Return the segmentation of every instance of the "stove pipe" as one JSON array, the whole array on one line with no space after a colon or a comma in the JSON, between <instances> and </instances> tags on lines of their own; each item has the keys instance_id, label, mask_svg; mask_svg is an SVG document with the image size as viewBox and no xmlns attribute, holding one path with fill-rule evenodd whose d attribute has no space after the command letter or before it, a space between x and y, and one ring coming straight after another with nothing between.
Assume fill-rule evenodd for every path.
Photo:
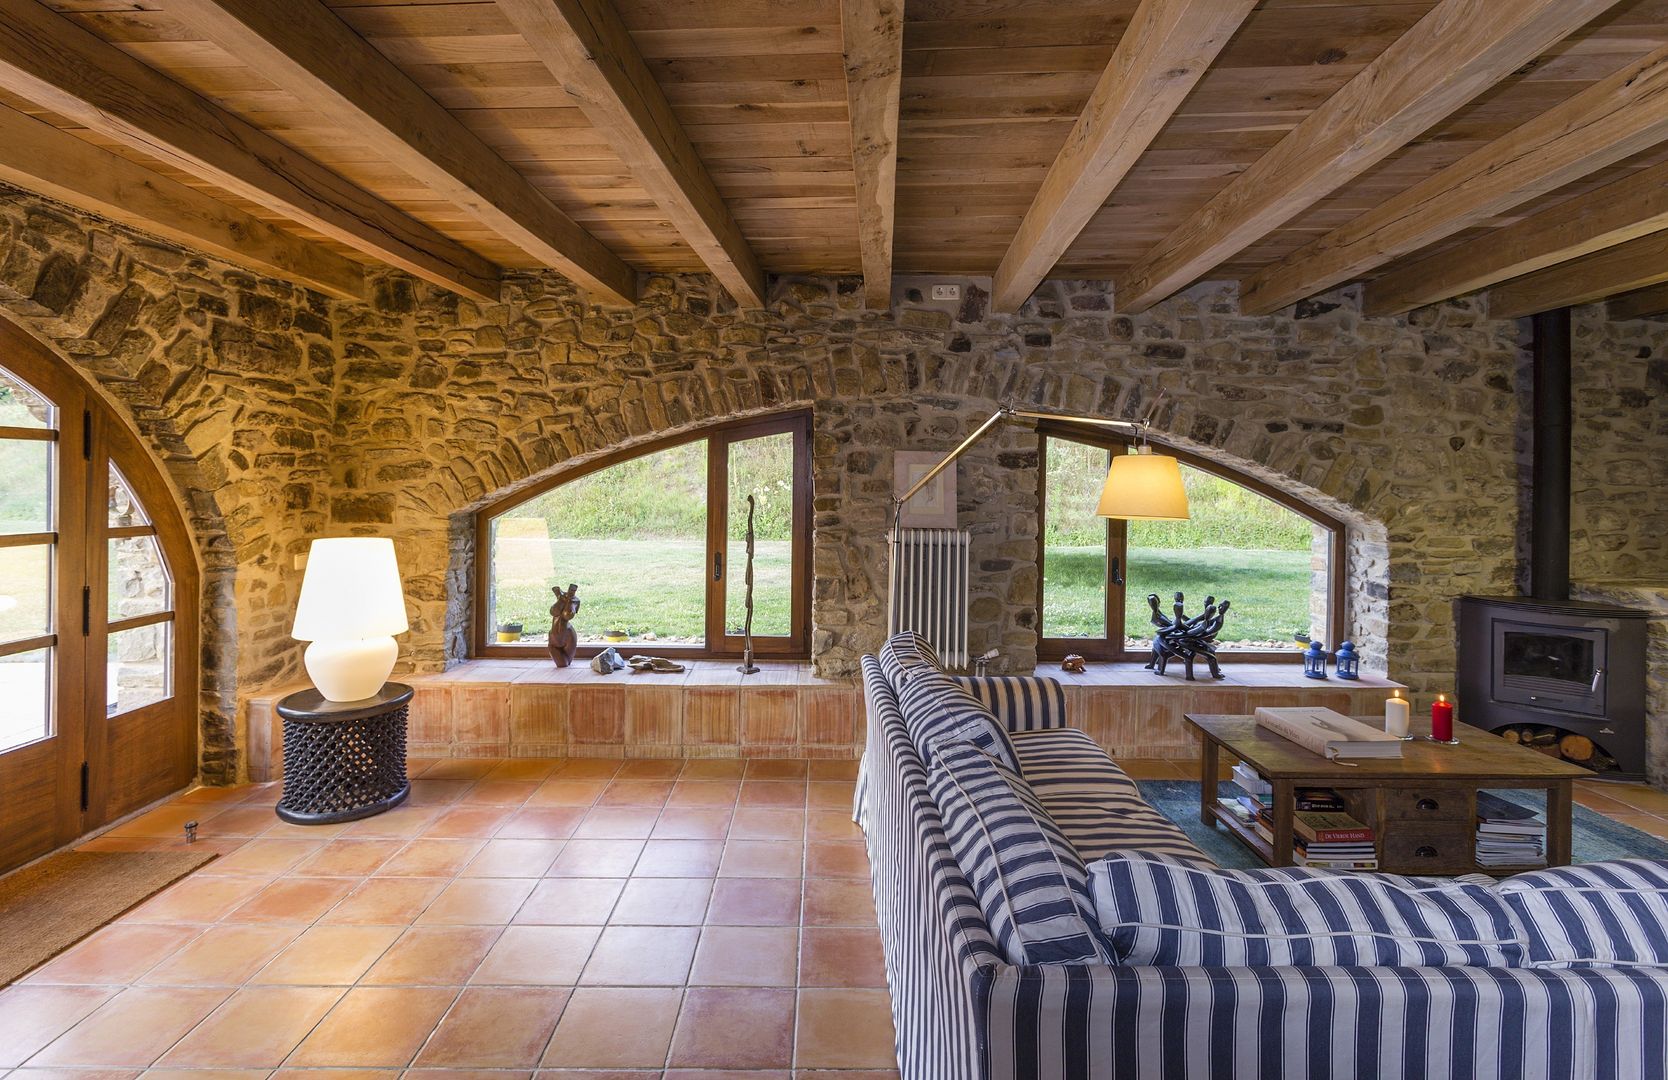
<instances>
[{"instance_id":1,"label":"stove pipe","mask_svg":"<svg viewBox=\"0 0 1668 1080\"><path fill-rule=\"evenodd\" d=\"M1565 307L1533 315L1532 325L1533 384L1530 555L1530 596L1542 600L1569 600L1570 585L1571 473L1571 310Z\"/></svg>"}]
</instances>

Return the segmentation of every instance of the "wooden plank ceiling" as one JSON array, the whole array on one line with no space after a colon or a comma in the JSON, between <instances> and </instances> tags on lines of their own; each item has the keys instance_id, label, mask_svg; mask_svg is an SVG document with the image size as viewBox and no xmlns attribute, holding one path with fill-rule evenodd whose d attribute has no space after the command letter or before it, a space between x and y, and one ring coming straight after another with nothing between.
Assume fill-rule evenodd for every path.
<instances>
[{"instance_id":1,"label":"wooden plank ceiling","mask_svg":"<svg viewBox=\"0 0 1668 1080\"><path fill-rule=\"evenodd\" d=\"M992 275L1012 251L1019 299L1033 276L1119 278L1161 256L1169 243L1220 223L1213 201L1275 146L1295 156L1300 125L1391 49L1369 78L1394 76L1406 66L1390 47L1408 33L1491 27L1532 0L1271 0L1183 4L1169 0L515 0L322 0L323 5L474 136L473 160L418 169L396 111L372 139L357 111L319 107L325 91L349 101L356 91L318 72L298 84L289 64L263 62L260 42L234 43L206 0L48 0L41 5L304 155L484 264L508 269L558 265L556 252L521 229L544 221L584 266L614 258L635 271L714 272L748 302L764 273L867 273L871 304L883 302L888 236L894 274ZM1668 45L1668 0L1567 0L1569 29L1553 14L1477 45L1497 67L1445 100L1433 92L1415 103L1440 113L1375 155L1224 245L1187 279L1256 279L1279 301L1309 285L1287 259L1488 146ZM1380 309L1443 298L1415 267L1527 220L1510 238L1513 260L1451 273L1453 290L1493 285L1515 265L1539 272L1595 251L1580 235L1582 198L1668 161L1646 127L1623 159L1592 154L1420 234L1421 249L1335 260L1346 281L1389 277ZM135 148L144 141L77 123L16 80L0 79L0 102L317 245L317 258L372 261L365 249L204 179L178 158ZM1600 225L1600 244L1632 242L1668 224L1661 199L1639 190L1639 224L1615 209ZM663 106L624 100L610 70L651 72L674 122L669 133ZM505 162L532 187L508 203L474 200ZM1166 27L1166 42L1131 42L1110 62L1130 24ZM1161 85L1178 55L1203 64L1180 88ZM887 29L902 10L901 81L888 57ZM602 26L587 43L559 42L550 26ZM638 54L585 65L598 40ZM1152 93L1119 93L1119 71L1154 81ZM1631 271L1614 278L1634 290L1666 280ZM0 179L29 185L0 149ZM1133 130L1146 148L1130 155L1116 139ZM1557 298L1559 277L1527 295ZM853 142L864 170L861 214ZM884 190L895 146L895 195Z\"/></svg>"}]
</instances>

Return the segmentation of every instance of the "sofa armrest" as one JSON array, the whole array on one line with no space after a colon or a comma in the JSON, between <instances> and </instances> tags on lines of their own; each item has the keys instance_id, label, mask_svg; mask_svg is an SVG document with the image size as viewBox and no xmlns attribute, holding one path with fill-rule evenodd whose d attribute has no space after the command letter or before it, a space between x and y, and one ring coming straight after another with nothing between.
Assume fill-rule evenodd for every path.
<instances>
[{"instance_id":1,"label":"sofa armrest","mask_svg":"<svg viewBox=\"0 0 1668 1080\"><path fill-rule=\"evenodd\" d=\"M967 676L953 675L951 680L970 693L995 715L1010 733L1068 727L1064 691L1062 685L1054 679L1034 676Z\"/></svg>"}]
</instances>

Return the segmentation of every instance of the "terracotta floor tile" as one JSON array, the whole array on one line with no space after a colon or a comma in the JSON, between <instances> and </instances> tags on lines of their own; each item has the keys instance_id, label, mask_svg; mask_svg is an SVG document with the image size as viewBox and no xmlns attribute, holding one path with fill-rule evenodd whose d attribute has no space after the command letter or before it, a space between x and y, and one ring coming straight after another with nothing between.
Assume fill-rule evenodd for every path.
<instances>
[{"instance_id":1,"label":"terracotta floor tile","mask_svg":"<svg viewBox=\"0 0 1668 1080\"><path fill-rule=\"evenodd\" d=\"M556 926L526 925L507 927L469 981L478 985L569 986L575 985L600 933L600 928L592 926Z\"/></svg>"},{"instance_id":2,"label":"terracotta floor tile","mask_svg":"<svg viewBox=\"0 0 1668 1080\"><path fill-rule=\"evenodd\" d=\"M649 780L673 780L681 776L686 763L681 759L671 758L640 758L624 761L616 775L616 779Z\"/></svg>"},{"instance_id":3,"label":"terracotta floor tile","mask_svg":"<svg viewBox=\"0 0 1668 1080\"><path fill-rule=\"evenodd\" d=\"M626 885L608 920L612 925L700 926L703 922L713 884L712 878L651 878L633 877Z\"/></svg>"},{"instance_id":4,"label":"terracotta floor tile","mask_svg":"<svg viewBox=\"0 0 1668 1080\"><path fill-rule=\"evenodd\" d=\"M664 805L673 788L673 780L644 780L615 778L598 799L598 805L606 807L627 807L658 808Z\"/></svg>"},{"instance_id":5,"label":"terracotta floor tile","mask_svg":"<svg viewBox=\"0 0 1668 1080\"><path fill-rule=\"evenodd\" d=\"M232 806L199 824L198 834L200 838L218 837L257 836L278 825L284 824L269 807L250 807Z\"/></svg>"},{"instance_id":6,"label":"terracotta floor tile","mask_svg":"<svg viewBox=\"0 0 1668 1080\"><path fill-rule=\"evenodd\" d=\"M716 875L725 844L717 840L651 840L646 843L634 873L640 877L711 877Z\"/></svg>"},{"instance_id":7,"label":"terracotta floor tile","mask_svg":"<svg viewBox=\"0 0 1668 1080\"><path fill-rule=\"evenodd\" d=\"M854 803L855 783L846 781L813 781L808 786L808 794L807 805L813 809L827 809L843 812L849 821Z\"/></svg>"},{"instance_id":8,"label":"terracotta floor tile","mask_svg":"<svg viewBox=\"0 0 1668 1080\"><path fill-rule=\"evenodd\" d=\"M807 784L802 781L755 780L749 777L741 784L737 806L744 808L756 808L761 807L802 809L806 806Z\"/></svg>"},{"instance_id":9,"label":"terracotta floor tile","mask_svg":"<svg viewBox=\"0 0 1668 1080\"><path fill-rule=\"evenodd\" d=\"M607 922L626 882L624 878L575 878L548 878L539 882L514 918L515 924L582 925L600 925Z\"/></svg>"},{"instance_id":10,"label":"terracotta floor tile","mask_svg":"<svg viewBox=\"0 0 1668 1080\"><path fill-rule=\"evenodd\" d=\"M148 1066L229 997L232 991L224 988L137 987L124 990L28 1061L33 1067L124 1066Z\"/></svg>"},{"instance_id":11,"label":"terracotta floor tile","mask_svg":"<svg viewBox=\"0 0 1668 1080\"><path fill-rule=\"evenodd\" d=\"M818 926L872 927L878 925L870 881L859 879L822 878L805 880L804 926Z\"/></svg>"},{"instance_id":12,"label":"terracotta floor tile","mask_svg":"<svg viewBox=\"0 0 1668 1080\"><path fill-rule=\"evenodd\" d=\"M753 841L732 839L726 845L719 869L719 877L774 877L797 878L802 876L805 849L803 844L797 842L769 840Z\"/></svg>"},{"instance_id":13,"label":"terracotta floor tile","mask_svg":"<svg viewBox=\"0 0 1668 1080\"><path fill-rule=\"evenodd\" d=\"M706 920L708 925L770 926L798 926L800 917L802 881L797 878L720 878L715 883Z\"/></svg>"},{"instance_id":14,"label":"terracotta floor tile","mask_svg":"<svg viewBox=\"0 0 1668 1080\"><path fill-rule=\"evenodd\" d=\"M887 984L881 942L878 929L807 927L802 933L799 985L808 987L885 988Z\"/></svg>"},{"instance_id":15,"label":"terracotta floor tile","mask_svg":"<svg viewBox=\"0 0 1668 1080\"><path fill-rule=\"evenodd\" d=\"M1637 811L1619 811L1606 815L1614 820L1660 838L1668 838L1668 819Z\"/></svg>"},{"instance_id":16,"label":"terracotta floor tile","mask_svg":"<svg viewBox=\"0 0 1668 1080\"><path fill-rule=\"evenodd\" d=\"M856 781L859 770L859 762L855 760L843 759L841 760L813 760L809 762L809 777L812 781L823 780Z\"/></svg>"},{"instance_id":17,"label":"terracotta floor tile","mask_svg":"<svg viewBox=\"0 0 1668 1080\"><path fill-rule=\"evenodd\" d=\"M568 998L568 991L559 989L472 987L464 990L414 1062L419 1067L456 1067L509 1068L535 1065L549 1041Z\"/></svg>"},{"instance_id":18,"label":"terracotta floor tile","mask_svg":"<svg viewBox=\"0 0 1668 1080\"><path fill-rule=\"evenodd\" d=\"M122 918L124 922L182 922L205 923L217 921L266 887L272 879L258 876L209 877L197 874L174 885Z\"/></svg>"},{"instance_id":19,"label":"terracotta floor tile","mask_svg":"<svg viewBox=\"0 0 1668 1080\"><path fill-rule=\"evenodd\" d=\"M160 1059L166 1066L203 1067L276 1068L324 1016L343 994L342 988L260 987L241 989Z\"/></svg>"},{"instance_id":20,"label":"terracotta floor tile","mask_svg":"<svg viewBox=\"0 0 1668 1080\"><path fill-rule=\"evenodd\" d=\"M111 999L117 991L113 988L102 988L87 986L47 986L15 985L0 991L0 1068L13 1069Z\"/></svg>"},{"instance_id":21,"label":"terracotta floor tile","mask_svg":"<svg viewBox=\"0 0 1668 1080\"><path fill-rule=\"evenodd\" d=\"M290 925L222 924L208 929L200 936L145 974L140 981L149 984L214 986L236 986L244 983L295 940L302 931L302 927Z\"/></svg>"},{"instance_id":22,"label":"terracotta floor tile","mask_svg":"<svg viewBox=\"0 0 1668 1080\"><path fill-rule=\"evenodd\" d=\"M809 765L807 761L798 759L753 759L746 762L745 776L746 780L805 780L809 774Z\"/></svg>"},{"instance_id":23,"label":"terracotta floor tile","mask_svg":"<svg viewBox=\"0 0 1668 1080\"><path fill-rule=\"evenodd\" d=\"M732 814L729 808L669 808L662 811L651 834L652 839L703 839L722 840L728 836Z\"/></svg>"},{"instance_id":24,"label":"terracotta floor tile","mask_svg":"<svg viewBox=\"0 0 1668 1080\"><path fill-rule=\"evenodd\" d=\"M573 993L544 1058L544 1067L573 1068L649 1068L658 1072L666 1060L683 995L680 989L579 988Z\"/></svg>"},{"instance_id":25,"label":"terracotta floor tile","mask_svg":"<svg viewBox=\"0 0 1668 1080\"><path fill-rule=\"evenodd\" d=\"M738 807L733 818L729 835L730 840L778 840L799 841L803 839L806 822L806 815L804 809L782 808Z\"/></svg>"},{"instance_id":26,"label":"terracotta floor tile","mask_svg":"<svg viewBox=\"0 0 1668 1080\"><path fill-rule=\"evenodd\" d=\"M678 780L666 802L667 808L726 808L734 805L738 797L740 784L736 781Z\"/></svg>"},{"instance_id":27,"label":"terracotta floor tile","mask_svg":"<svg viewBox=\"0 0 1668 1080\"><path fill-rule=\"evenodd\" d=\"M842 1070L800 1069L794 1072L794 1080L899 1080L899 1073L897 1069L857 1070Z\"/></svg>"},{"instance_id":28,"label":"terracotta floor tile","mask_svg":"<svg viewBox=\"0 0 1668 1080\"><path fill-rule=\"evenodd\" d=\"M527 806L573 806L590 807L610 784L608 780L565 779L560 777L554 777L541 785L528 800Z\"/></svg>"},{"instance_id":29,"label":"terracotta floor tile","mask_svg":"<svg viewBox=\"0 0 1668 1080\"><path fill-rule=\"evenodd\" d=\"M488 781L542 781L549 777L563 763L564 759L552 758L514 758L501 761L481 779Z\"/></svg>"},{"instance_id":30,"label":"terracotta floor tile","mask_svg":"<svg viewBox=\"0 0 1668 1080\"><path fill-rule=\"evenodd\" d=\"M419 925L447 924L452 925L501 925L509 923L534 886L534 882L527 879L493 878L456 879L432 902L416 920Z\"/></svg>"},{"instance_id":31,"label":"terracotta floor tile","mask_svg":"<svg viewBox=\"0 0 1668 1080\"><path fill-rule=\"evenodd\" d=\"M640 840L610 840L576 839L569 841L547 872L550 876L610 877L631 875L645 844Z\"/></svg>"},{"instance_id":32,"label":"terracotta floor tile","mask_svg":"<svg viewBox=\"0 0 1668 1080\"><path fill-rule=\"evenodd\" d=\"M106 835L122 837L138 836L169 837L183 834L183 825L189 821L197 821L201 826L226 811L225 807L211 804L181 805L170 803L144 813L109 830Z\"/></svg>"},{"instance_id":33,"label":"terracotta floor tile","mask_svg":"<svg viewBox=\"0 0 1668 1080\"><path fill-rule=\"evenodd\" d=\"M461 985L467 982L500 935L500 927L417 927L405 931L360 980L361 985Z\"/></svg>"},{"instance_id":34,"label":"terracotta floor tile","mask_svg":"<svg viewBox=\"0 0 1668 1080\"><path fill-rule=\"evenodd\" d=\"M574 835L585 813L582 807L528 807L518 810L503 823L495 834L498 838L541 839L566 839Z\"/></svg>"},{"instance_id":35,"label":"terracotta floor tile","mask_svg":"<svg viewBox=\"0 0 1668 1080\"><path fill-rule=\"evenodd\" d=\"M1636 809L1655 814L1668 814L1668 792L1661 791L1644 784L1608 784L1601 789L1606 796Z\"/></svg>"},{"instance_id":36,"label":"terracotta floor tile","mask_svg":"<svg viewBox=\"0 0 1668 1080\"><path fill-rule=\"evenodd\" d=\"M479 780L483 778L501 763L503 759L483 759L453 758L436 760L422 775L422 779L446 779Z\"/></svg>"},{"instance_id":37,"label":"terracotta floor tile","mask_svg":"<svg viewBox=\"0 0 1668 1080\"><path fill-rule=\"evenodd\" d=\"M840 841L861 843L864 838L861 830L852 819L849 810L813 810L807 815L806 838L810 841Z\"/></svg>"},{"instance_id":38,"label":"terracotta floor tile","mask_svg":"<svg viewBox=\"0 0 1668 1080\"><path fill-rule=\"evenodd\" d=\"M564 845L565 841L544 839L494 839L488 841L461 872L462 877L542 877L552 864Z\"/></svg>"},{"instance_id":39,"label":"terracotta floor tile","mask_svg":"<svg viewBox=\"0 0 1668 1080\"><path fill-rule=\"evenodd\" d=\"M458 838L487 838L493 836L516 812L514 807L492 806L471 806L455 805L442 810L423 830L423 837Z\"/></svg>"},{"instance_id":40,"label":"terracotta floor tile","mask_svg":"<svg viewBox=\"0 0 1668 1080\"><path fill-rule=\"evenodd\" d=\"M309 923L317 920L361 884L363 879L285 876L274 882L225 917L228 922Z\"/></svg>"},{"instance_id":41,"label":"terracotta floor tile","mask_svg":"<svg viewBox=\"0 0 1668 1080\"><path fill-rule=\"evenodd\" d=\"M223 856L212 863L204 871L205 876L250 875L274 875L283 873L324 846L325 841L255 838L229 855Z\"/></svg>"},{"instance_id":42,"label":"terracotta floor tile","mask_svg":"<svg viewBox=\"0 0 1668 1080\"><path fill-rule=\"evenodd\" d=\"M595 839L648 839L659 814L658 808L630 807L613 807L600 805L589 810L573 834L576 838Z\"/></svg>"},{"instance_id":43,"label":"terracotta floor tile","mask_svg":"<svg viewBox=\"0 0 1668 1080\"><path fill-rule=\"evenodd\" d=\"M265 1069L187 1069L153 1068L141 1073L145 1080L264 1080L271 1075L271 1070ZM57 1080L70 1080L70 1077L61 1077Z\"/></svg>"},{"instance_id":44,"label":"terracotta floor tile","mask_svg":"<svg viewBox=\"0 0 1668 1080\"><path fill-rule=\"evenodd\" d=\"M386 812L354 822L343 832L342 836L363 837L413 837L424 833L427 827L439 816L440 808L436 806L416 805L406 803Z\"/></svg>"},{"instance_id":45,"label":"terracotta floor tile","mask_svg":"<svg viewBox=\"0 0 1668 1080\"><path fill-rule=\"evenodd\" d=\"M812 989L799 991L795 1065L800 1068L896 1068L896 1056L889 996L886 990Z\"/></svg>"},{"instance_id":46,"label":"terracotta floor tile","mask_svg":"<svg viewBox=\"0 0 1668 1080\"><path fill-rule=\"evenodd\" d=\"M235 786L200 786L176 796L170 801L170 805L179 806L202 804L235 804L254 794L249 785L237 785Z\"/></svg>"},{"instance_id":47,"label":"terracotta floor tile","mask_svg":"<svg viewBox=\"0 0 1668 1080\"><path fill-rule=\"evenodd\" d=\"M638 926L610 926L604 930L580 978L581 984L591 986L682 986L686 980L700 931L693 927Z\"/></svg>"},{"instance_id":48,"label":"terracotta floor tile","mask_svg":"<svg viewBox=\"0 0 1668 1080\"><path fill-rule=\"evenodd\" d=\"M26 979L26 983L75 984L124 984L137 982L143 974L202 932L198 926L131 923L114 923L106 926L86 940L37 969Z\"/></svg>"},{"instance_id":49,"label":"terracotta floor tile","mask_svg":"<svg viewBox=\"0 0 1668 1080\"><path fill-rule=\"evenodd\" d=\"M799 931L796 927L708 926L703 929L689 977L689 985L791 987L796 986Z\"/></svg>"},{"instance_id":50,"label":"terracotta floor tile","mask_svg":"<svg viewBox=\"0 0 1668 1080\"><path fill-rule=\"evenodd\" d=\"M705 759L692 759L686 762L678 777L679 781L700 780L740 780L745 773L746 762L732 758L709 758Z\"/></svg>"},{"instance_id":51,"label":"terracotta floor tile","mask_svg":"<svg viewBox=\"0 0 1668 1080\"><path fill-rule=\"evenodd\" d=\"M813 878L842 877L861 878L866 881L870 878L868 862L865 847L862 843L817 841L807 844L806 875Z\"/></svg>"},{"instance_id":52,"label":"terracotta floor tile","mask_svg":"<svg viewBox=\"0 0 1668 1080\"><path fill-rule=\"evenodd\" d=\"M403 847L406 842L399 839L339 839L325 845L317 852L303 860L291 873L312 876L367 877Z\"/></svg>"},{"instance_id":53,"label":"terracotta floor tile","mask_svg":"<svg viewBox=\"0 0 1668 1080\"><path fill-rule=\"evenodd\" d=\"M686 993L669 1058L670 1066L743 1069L778 1068L793 1064L795 992L789 989L691 987Z\"/></svg>"},{"instance_id":54,"label":"terracotta floor tile","mask_svg":"<svg viewBox=\"0 0 1668 1080\"><path fill-rule=\"evenodd\" d=\"M540 781L530 780L482 780L466 791L459 801L464 804L505 806L518 806L525 803L539 785Z\"/></svg>"},{"instance_id":55,"label":"terracotta floor tile","mask_svg":"<svg viewBox=\"0 0 1668 1080\"><path fill-rule=\"evenodd\" d=\"M446 879L392 878L369 878L321 919L325 923L349 923L399 925L412 923L446 886Z\"/></svg>"},{"instance_id":56,"label":"terracotta floor tile","mask_svg":"<svg viewBox=\"0 0 1668 1080\"><path fill-rule=\"evenodd\" d=\"M445 806L455 803L473 784L468 780L424 779L412 780L406 804L414 806Z\"/></svg>"},{"instance_id":57,"label":"terracotta floor tile","mask_svg":"<svg viewBox=\"0 0 1668 1080\"><path fill-rule=\"evenodd\" d=\"M409 1064L459 993L452 987L428 988L359 987L349 990L285 1062L292 1067L385 1067L402 1068Z\"/></svg>"},{"instance_id":58,"label":"terracotta floor tile","mask_svg":"<svg viewBox=\"0 0 1668 1080\"><path fill-rule=\"evenodd\" d=\"M571 758L559 766L553 774L553 778L565 779L611 779L625 763L620 758Z\"/></svg>"},{"instance_id":59,"label":"terracotta floor tile","mask_svg":"<svg viewBox=\"0 0 1668 1080\"><path fill-rule=\"evenodd\" d=\"M485 840L456 838L446 838L429 835L412 840L376 871L377 876L453 877L471 861L484 845Z\"/></svg>"},{"instance_id":60,"label":"terracotta floor tile","mask_svg":"<svg viewBox=\"0 0 1668 1080\"><path fill-rule=\"evenodd\" d=\"M321 925L309 928L300 937L255 975L249 982L257 984L316 985L350 985L357 981L400 936L400 928L392 926Z\"/></svg>"}]
</instances>

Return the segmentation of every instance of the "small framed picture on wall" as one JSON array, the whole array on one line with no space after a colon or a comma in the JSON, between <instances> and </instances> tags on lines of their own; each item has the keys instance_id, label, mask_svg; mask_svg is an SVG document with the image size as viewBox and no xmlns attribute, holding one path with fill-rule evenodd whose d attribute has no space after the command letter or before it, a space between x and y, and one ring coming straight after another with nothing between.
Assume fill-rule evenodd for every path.
<instances>
[{"instance_id":1,"label":"small framed picture on wall","mask_svg":"<svg viewBox=\"0 0 1668 1080\"><path fill-rule=\"evenodd\" d=\"M953 529L957 527L956 482L957 467L953 464L941 472L901 509L899 525L906 528L938 528ZM900 497L924 477L943 457L943 453L932 451L894 451L894 495Z\"/></svg>"}]
</instances>

